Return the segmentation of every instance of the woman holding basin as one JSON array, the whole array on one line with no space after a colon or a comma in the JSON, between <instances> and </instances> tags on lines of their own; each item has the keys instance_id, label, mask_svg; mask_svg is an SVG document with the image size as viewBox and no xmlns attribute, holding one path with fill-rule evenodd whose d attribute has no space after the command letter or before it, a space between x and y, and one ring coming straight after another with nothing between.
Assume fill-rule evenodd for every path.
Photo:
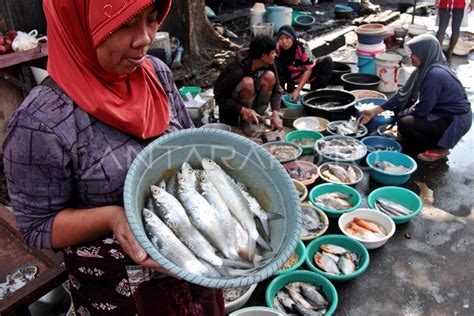
<instances>
[{"instance_id":1,"label":"woman holding basin","mask_svg":"<svg viewBox=\"0 0 474 316\"><path fill-rule=\"evenodd\" d=\"M312 53L307 43L303 40L297 37L296 33L292 26L288 25L284 25L280 29L277 35L277 55L276 64L280 83L287 92L292 93L292 99L296 103L305 84L311 83L311 90L325 88L332 73L333 67L333 62L331 57L327 56L316 58Z\"/></svg>"},{"instance_id":2,"label":"woman holding basin","mask_svg":"<svg viewBox=\"0 0 474 316\"><path fill-rule=\"evenodd\" d=\"M123 206L123 184L131 161L150 141L168 132L193 126L176 89L170 70L159 60L145 55L169 9L171 1L134 0L93 0L45 0L44 9L48 24L50 80L33 89L11 119L4 145L4 164L11 203L18 227L28 244L41 248L62 249L69 278L74 305L78 314L151 315L165 314L208 315L224 315L223 294L221 290L206 288L167 276L158 264L148 257L135 238L128 223Z\"/></svg>"},{"instance_id":3,"label":"woman holding basin","mask_svg":"<svg viewBox=\"0 0 474 316\"><path fill-rule=\"evenodd\" d=\"M431 35L425 34L416 37L407 43L410 53L410 57L412 64L416 69L402 88L382 105L369 110L363 111L362 123L367 123L376 115L386 110L398 111L397 120L399 133L407 139L408 147L417 154L418 159L425 161L435 161L448 156L450 151L469 130L472 124L472 114L470 104L462 84L452 70L448 67L440 45L436 38Z\"/></svg>"}]
</instances>

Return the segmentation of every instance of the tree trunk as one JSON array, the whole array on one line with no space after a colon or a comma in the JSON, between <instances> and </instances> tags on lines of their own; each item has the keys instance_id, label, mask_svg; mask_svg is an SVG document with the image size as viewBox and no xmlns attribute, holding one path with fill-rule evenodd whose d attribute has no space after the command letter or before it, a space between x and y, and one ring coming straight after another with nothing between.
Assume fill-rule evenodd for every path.
<instances>
[{"instance_id":1,"label":"tree trunk","mask_svg":"<svg viewBox=\"0 0 474 316\"><path fill-rule=\"evenodd\" d=\"M175 36L180 40L185 50L185 55L195 62L203 58L207 59L212 58L209 54L210 50L217 49L230 49L234 45L215 31L205 14L205 0L175 0L172 4L170 12L162 25L161 29L170 33L170 36Z\"/></svg>"}]
</instances>

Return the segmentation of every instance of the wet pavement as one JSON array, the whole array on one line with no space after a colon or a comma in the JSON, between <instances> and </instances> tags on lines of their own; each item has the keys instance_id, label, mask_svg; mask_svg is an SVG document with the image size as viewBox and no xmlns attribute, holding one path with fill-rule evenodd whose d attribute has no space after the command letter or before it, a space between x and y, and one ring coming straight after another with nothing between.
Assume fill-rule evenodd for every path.
<instances>
[{"instance_id":1,"label":"wet pavement","mask_svg":"<svg viewBox=\"0 0 474 316\"><path fill-rule=\"evenodd\" d=\"M420 194L425 205L421 214L408 223L397 226L394 236L381 248L370 251L370 266L363 275L346 283L335 284L339 297L339 303L335 315L474 315L474 244L474 203L474 129L471 129L451 152L447 159L432 163L428 163L417 160L418 168L408 183L402 186ZM468 57L453 57L451 65L466 88L471 105L474 106L474 51ZM364 180L355 187L364 197L362 208L367 205L365 198L373 190L381 186L369 178L368 172L364 170ZM264 293L270 279L260 283L247 305L264 305ZM355 61L355 54L351 47L345 47L331 54L336 60L347 62ZM341 233L337 227L337 220L331 220L328 233ZM412 68L405 65L401 71L406 73L401 80L405 80Z\"/></svg>"}]
</instances>

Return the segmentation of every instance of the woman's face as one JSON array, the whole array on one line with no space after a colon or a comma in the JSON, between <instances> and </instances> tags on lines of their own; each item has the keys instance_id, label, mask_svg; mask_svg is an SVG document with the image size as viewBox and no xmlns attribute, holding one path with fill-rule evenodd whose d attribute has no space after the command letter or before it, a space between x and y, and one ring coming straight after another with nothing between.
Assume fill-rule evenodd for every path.
<instances>
[{"instance_id":1,"label":"woman's face","mask_svg":"<svg viewBox=\"0 0 474 316\"><path fill-rule=\"evenodd\" d=\"M293 39L290 37L284 34L281 34L278 38L278 42L281 48L285 50L286 50L290 49L293 45Z\"/></svg>"},{"instance_id":2,"label":"woman's face","mask_svg":"<svg viewBox=\"0 0 474 316\"><path fill-rule=\"evenodd\" d=\"M415 54L411 53L410 56L411 64L416 67L417 67L421 66L421 62L420 60Z\"/></svg>"},{"instance_id":3,"label":"woman's face","mask_svg":"<svg viewBox=\"0 0 474 316\"><path fill-rule=\"evenodd\" d=\"M155 8L151 6L124 24L97 47L96 52L99 63L106 71L117 74L127 74L132 72L144 62L146 53L154 39L158 28L158 24L157 17L158 13Z\"/></svg>"}]
</instances>

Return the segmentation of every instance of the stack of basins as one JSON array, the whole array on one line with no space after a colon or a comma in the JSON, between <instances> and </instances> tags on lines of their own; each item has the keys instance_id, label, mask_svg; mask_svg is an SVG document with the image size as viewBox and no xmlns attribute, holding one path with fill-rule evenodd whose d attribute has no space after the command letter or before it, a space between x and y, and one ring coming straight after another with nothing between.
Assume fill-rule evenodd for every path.
<instances>
[{"instance_id":1,"label":"stack of basins","mask_svg":"<svg viewBox=\"0 0 474 316\"><path fill-rule=\"evenodd\" d=\"M376 73L375 57L386 52L386 47L384 43L384 38L386 31L386 27L381 24L372 23L374 24L367 24L359 26L356 30L358 38L358 43L356 52L358 57L358 62L359 72L363 73L374 74Z\"/></svg>"}]
</instances>

